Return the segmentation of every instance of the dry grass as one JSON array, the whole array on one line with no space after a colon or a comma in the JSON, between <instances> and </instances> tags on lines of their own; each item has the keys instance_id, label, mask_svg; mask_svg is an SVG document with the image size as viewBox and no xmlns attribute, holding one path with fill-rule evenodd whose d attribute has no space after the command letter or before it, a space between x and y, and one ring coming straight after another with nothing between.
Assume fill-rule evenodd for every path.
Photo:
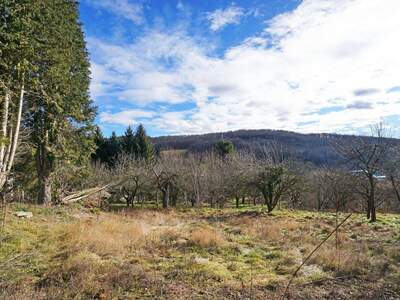
<instances>
[{"instance_id":1,"label":"dry grass","mask_svg":"<svg viewBox=\"0 0 400 300\"><path fill-rule=\"evenodd\" d=\"M340 246L337 251L335 247L332 243L322 247L309 261L312 264L316 264L322 267L326 271L334 271L338 275L360 275L365 273L369 268L371 263L371 259L368 255L368 250L362 245L355 245L345 244Z\"/></svg>"},{"instance_id":2,"label":"dry grass","mask_svg":"<svg viewBox=\"0 0 400 300\"><path fill-rule=\"evenodd\" d=\"M301 262L332 229L332 218L327 214L319 214L317 219L302 212L287 212L287 214L263 215L253 213L223 214L227 211L217 212L221 218L209 215L215 212L205 211L182 212L178 211L135 210L117 213L83 214L74 210L72 217L56 215L36 216L31 220L15 220L9 230L11 239L6 240L3 255L0 247L0 257L10 258L16 253L37 249L39 263L27 271L32 264L32 259L20 260L6 271L0 269L0 298L9 299L248 299L272 299L279 294L281 288ZM372 225L351 221L339 232L340 264L335 248L334 235L312 258L300 273L291 291L298 290L301 295L300 299L318 298L321 294L314 288L307 286L307 293L302 291L300 284L318 278L327 278L336 275L358 275L357 280L374 283L371 279L378 275L392 285L399 283L400 266L399 253L400 249L396 241L398 228L381 225L378 232ZM345 295L354 282L349 280L342 288ZM1 277L5 271L12 280L5 281ZM16 270L23 275L19 278L12 277ZM377 243L376 238L385 238L386 243ZM325 299L336 299L328 294ZM250 283L253 293L250 298Z\"/></svg>"},{"instance_id":3,"label":"dry grass","mask_svg":"<svg viewBox=\"0 0 400 300\"><path fill-rule=\"evenodd\" d=\"M218 247L222 247L227 244L227 242L221 233L216 230L212 228L194 228L190 234L189 239L192 243L200 247L207 248Z\"/></svg>"},{"instance_id":4,"label":"dry grass","mask_svg":"<svg viewBox=\"0 0 400 300\"><path fill-rule=\"evenodd\" d=\"M62 229L67 234L63 238L66 247L78 251L86 251L94 253L101 256L112 255L116 253L122 254L140 246L144 237L149 231L149 225L145 223L129 220L119 219L115 217L111 217L104 220L97 221L93 220L83 221L74 224L68 225Z\"/></svg>"},{"instance_id":5,"label":"dry grass","mask_svg":"<svg viewBox=\"0 0 400 300\"><path fill-rule=\"evenodd\" d=\"M251 235L260 237L262 239L272 241L279 241L283 239L289 235L293 235L295 231L301 228L301 224L293 220L287 219L281 219L269 220L254 218L250 218L246 218L240 219L234 223L244 229L244 231Z\"/></svg>"}]
</instances>

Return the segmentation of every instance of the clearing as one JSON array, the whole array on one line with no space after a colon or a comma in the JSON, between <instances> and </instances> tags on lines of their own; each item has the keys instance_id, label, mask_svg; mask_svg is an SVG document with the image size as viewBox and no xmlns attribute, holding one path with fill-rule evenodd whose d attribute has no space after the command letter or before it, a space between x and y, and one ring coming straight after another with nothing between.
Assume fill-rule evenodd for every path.
<instances>
[{"instance_id":1,"label":"clearing","mask_svg":"<svg viewBox=\"0 0 400 300\"><path fill-rule=\"evenodd\" d=\"M239 209L193 209L161 210L153 208L134 209L111 212L101 212L76 206L47 208L36 206L15 204L9 207L4 229L0 236L0 299L280 299L292 274L307 256L336 226L335 214L327 213L281 210L268 215L259 207L250 207ZM354 214L341 228L337 236L333 235L305 265L295 278L285 299L400 299L400 215L379 214L379 221L374 224L367 223L362 215ZM34 212L31 219L18 218L14 213L21 210ZM346 214L340 214L339 221L345 218Z\"/></svg>"}]
</instances>

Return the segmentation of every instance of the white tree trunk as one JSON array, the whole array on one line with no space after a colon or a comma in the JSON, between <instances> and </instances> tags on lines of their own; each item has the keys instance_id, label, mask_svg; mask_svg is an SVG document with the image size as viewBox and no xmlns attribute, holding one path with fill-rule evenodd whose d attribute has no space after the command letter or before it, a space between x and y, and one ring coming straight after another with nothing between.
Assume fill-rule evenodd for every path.
<instances>
[{"instance_id":1,"label":"white tree trunk","mask_svg":"<svg viewBox=\"0 0 400 300\"><path fill-rule=\"evenodd\" d=\"M4 160L6 145L5 140L6 142L7 134L8 117L9 109L10 95L9 91L6 91L5 99L4 100L2 116L1 125L1 136L3 140L2 141L0 149L0 168L1 170L4 164Z\"/></svg>"},{"instance_id":2,"label":"white tree trunk","mask_svg":"<svg viewBox=\"0 0 400 300\"><path fill-rule=\"evenodd\" d=\"M2 173L6 173L9 160L9 158L11 150L11 141L13 134L13 124L11 123L7 126L9 127L8 131L7 140L7 147L4 156L3 164L1 170Z\"/></svg>"},{"instance_id":3,"label":"white tree trunk","mask_svg":"<svg viewBox=\"0 0 400 300\"><path fill-rule=\"evenodd\" d=\"M20 94L17 110L17 116L16 114L15 124L11 123L15 120L9 117L10 94L7 92L4 103L1 124L1 136L3 140L0 149L0 190L3 188L7 180L7 177L12 168L13 164L18 143L22 113L23 104L25 91L24 90L24 84L22 84Z\"/></svg>"},{"instance_id":4,"label":"white tree trunk","mask_svg":"<svg viewBox=\"0 0 400 300\"><path fill-rule=\"evenodd\" d=\"M23 104L24 100L24 96L25 92L24 88L24 84L22 84L21 88L19 101L18 108L16 123L15 132L12 141L12 146L7 166L7 172L9 172L10 171L13 164L17 147L18 143L20 128L22 113Z\"/></svg>"}]
</instances>

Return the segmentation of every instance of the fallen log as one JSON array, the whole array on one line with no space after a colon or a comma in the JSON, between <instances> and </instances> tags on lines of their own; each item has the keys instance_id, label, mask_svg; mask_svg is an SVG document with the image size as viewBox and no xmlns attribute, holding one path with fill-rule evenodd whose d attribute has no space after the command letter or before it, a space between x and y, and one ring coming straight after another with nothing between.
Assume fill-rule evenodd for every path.
<instances>
[{"instance_id":1,"label":"fallen log","mask_svg":"<svg viewBox=\"0 0 400 300\"><path fill-rule=\"evenodd\" d=\"M91 188L84 190L78 192L67 196L60 200L61 203L64 204L68 204L76 202L95 194L107 189L108 188L114 184L110 183L101 187L97 187Z\"/></svg>"}]
</instances>

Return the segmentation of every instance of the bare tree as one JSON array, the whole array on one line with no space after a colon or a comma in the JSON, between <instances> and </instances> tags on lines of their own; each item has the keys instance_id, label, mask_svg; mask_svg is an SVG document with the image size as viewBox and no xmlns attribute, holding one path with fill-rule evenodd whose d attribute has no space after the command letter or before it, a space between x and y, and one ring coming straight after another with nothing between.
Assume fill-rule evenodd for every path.
<instances>
[{"instance_id":1,"label":"bare tree","mask_svg":"<svg viewBox=\"0 0 400 300\"><path fill-rule=\"evenodd\" d=\"M394 145L388 149L387 152L386 158L387 158L384 162L384 171L389 181L393 191L393 193L395 197L399 202L400 204L400 146L398 145Z\"/></svg>"},{"instance_id":2,"label":"bare tree","mask_svg":"<svg viewBox=\"0 0 400 300\"><path fill-rule=\"evenodd\" d=\"M352 172L354 176L358 176L361 180L359 180L359 184L355 186L356 191L366 200L367 206L367 218L374 222L376 221L376 188L378 180L378 172L382 170L383 162L388 146L388 142L385 138L385 131L383 126L381 124L371 127L371 137L362 137L354 138L351 142L342 140L340 141L336 141L333 145L335 150L345 159L347 164L352 168Z\"/></svg>"},{"instance_id":3,"label":"bare tree","mask_svg":"<svg viewBox=\"0 0 400 300\"><path fill-rule=\"evenodd\" d=\"M246 156L242 153L235 153L230 156L225 162L225 167L226 186L228 187L227 192L227 196L235 198L236 208L239 208L240 203L240 199L246 198L246 192L248 177L248 165L246 162Z\"/></svg>"},{"instance_id":4,"label":"bare tree","mask_svg":"<svg viewBox=\"0 0 400 300\"><path fill-rule=\"evenodd\" d=\"M168 208L170 204L170 199L171 193L176 186L179 175L178 170L178 166L181 159L178 155L163 153L162 152L160 156L152 167L152 171L154 175L156 185L158 189L162 195L162 200L163 208Z\"/></svg>"},{"instance_id":5,"label":"bare tree","mask_svg":"<svg viewBox=\"0 0 400 300\"><path fill-rule=\"evenodd\" d=\"M150 181L149 174L149 167L147 163L144 159L138 159L132 155L125 154L121 154L118 158L115 168L115 172L117 179L119 182L119 190L122 196L125 200L128 207L133 206L135 198L137 198L138 194L142 191L145 185Z\"/></svg>"},{"instance_id":6,"label":"bare tree","mask_svg":"<svg viewBox=\"0 0 400 300\"><path fill-rule=\"evenodd\" d=\"M326 201L325 205L331 207L335 208L336 212L347 207L349 203L353 198L354 192L354 183L353 176L346 171L330 168L324 168L318 171L318 178L316 178L321 196Z\"/></svg>"},{"instance_id":7,"label":"bare tree","mask_svg":"<svg viewBox=\"0 0 400 300\"><path fill-rule=\"evenodd\" d=\"M184 166L185 170L184 172L185 180L184 182L185 186L186 197L189 197L192 206L198 207L200 204L204 195L205 183L205 171L204 164L202 163L200 158L194 155L189 155L185 162Z\"/></svg>"}]
</instances>

